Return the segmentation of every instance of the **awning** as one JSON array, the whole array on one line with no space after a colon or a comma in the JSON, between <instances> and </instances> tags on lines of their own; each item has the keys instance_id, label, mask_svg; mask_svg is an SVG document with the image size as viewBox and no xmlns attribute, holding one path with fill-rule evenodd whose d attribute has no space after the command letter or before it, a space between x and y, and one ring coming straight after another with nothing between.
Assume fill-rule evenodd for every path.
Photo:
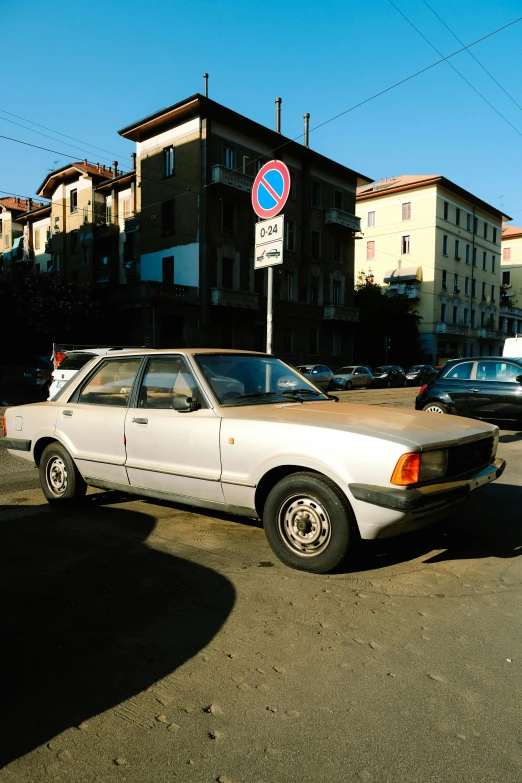
<instances>
[{"instance_id":1,"label":"awning","mask_svg":"<svg viewBox=\"0 0 522 783\"><path fill-rule=\"evenodd\" d=\"M387 270L383 278L385 283L393 283L411 281L422 281L422 267L407 267Z\"/></svg>"}]
</instances>

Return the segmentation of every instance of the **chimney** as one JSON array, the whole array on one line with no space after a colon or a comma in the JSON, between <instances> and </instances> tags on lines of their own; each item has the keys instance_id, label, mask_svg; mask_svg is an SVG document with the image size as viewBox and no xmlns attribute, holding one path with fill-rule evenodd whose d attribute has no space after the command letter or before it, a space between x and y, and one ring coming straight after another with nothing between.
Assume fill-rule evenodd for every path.
<instances>
[{"instance_id":1,"label":"chimney","mask_svg":"<svg viewBox=\"0 0 522 783\"><path fill-rule=\"evenodd\" d=\"M310 114L306 113L302 116L304 116L304 146L308 148L309 146L309 122Z\"/></svg>"},{"instance_id":2,"label":"chimney","mask_svg":"<svg viewBox=\"0 0 522 783\"><path fill-rule=\"evenodd\" d=\"M134 152L132 153L131 154L131 167L132 171L135 171L136 169L136 153Z\"/></svg>"},{"instance_id":3,"label":"chimney","mask_svg":"<svg viewBox=\"0 0 522 783\"><path fill-rule=\"evenodd\" d=\"M100 170L100 165L98 161L96 165L98 170Z\"/></svg>"},{"instance_id":4,"label":"chimney","mask_svg":"<svg viewBox=\"0 0 522 783\"><path fill-rule=\"evenodd\" d=\"M204 96L208 98L208 80L209 76L208 73L204 73L203 75L204 81Z\"/></svg>"},{"instance_id":5,"label":"chimney","mask_svg":"<svg viewBox=\"0 0 522 783\"><path fill-rule=\"evenodd\" d=\"M275 99L276 109L276 131L277 133L281 133L281 108L282 98L278 97Z\"/></svg>"},{"instance_id":6,"label":"chimney","mask_svg":"<svg viewBox=\"0 0 522 783\"><path fill-rule=\"evenodd\" d=\"M87 164L87 158L86 160L85 158L83 162L86 167Z\"/></svg>"},{"instance_id":7,"label":"chimney","mask_svg":"<svg viewBox=\"0 0 522 783\"><path fill-rule=\"evenodd\" d=\"M115 178L118 174L118 170L117 168L118 164L118 161L113 161L113 175Z\"/></svg>"},{"instance_id":8,"label":"chimney","mask_svg":"<svg viewBox=\"0 0 522 783\"><path fill-rule=\"evenodd\" d=\"M27 200L28 206L28 211L31 211L33 207L33 203L32 198L28 198Z\"/></svg>"}]
</instances>

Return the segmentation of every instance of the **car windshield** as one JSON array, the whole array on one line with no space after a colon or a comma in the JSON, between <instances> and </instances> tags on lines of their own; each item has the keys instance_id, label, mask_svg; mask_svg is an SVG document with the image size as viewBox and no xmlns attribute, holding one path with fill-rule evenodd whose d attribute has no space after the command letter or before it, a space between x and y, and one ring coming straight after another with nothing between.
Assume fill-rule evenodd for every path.
<instances>
[{"instance_id":1,"label":"car windshield","mask_svg":"<svg viewBox=\"0 0 522 783\"><path fill-rule=\"evenodd\" d=\"M338 375L347 374L353 374L355 367L343 367L335 371L335 374L340 374Z\"/></svg>"},{"instance_id":2,"label":"car windshield","mask_svg":"<svg viewBox=\"0 0 522 783\"><path fill-rule=\"evenodd\" d=\"M389 372L391 368L391 366L382 366L375 368L374 373L377 374L383 374Z\"/></svg>"},{"instance_id":3,"label":"car windshield","mask_svg":"<svg viewBox=\"0 0 522 783\"><path fill-rule=\"evenodd\" d=\"M420 365L422 366L414 366L409 369L408 372L413 373L422 371L424 368L424 366Z\"/></svg>"},{"instance_id":4,"label":"car windshield","mask_svg":"<svg viewBox=\"0 0 522 783\"><path fill-rule=\"evenodd\" d=\"M299 366L295 369L299 372L303 374L311 374L313 367L314 366Z\"/></svg>"},{"instance_id":5,"label":"car windshield","mask_svg":"<svg viewBox=\"0 0 522 783\"><path fill-rule=\"evenodd\" d=\"M317 389L291 368L278 359L268 356L245 354L201 354L196 356L196 360L205 378L219 402L222 406L232 406L250 404L264 404L295 400L302 402L306 400L328 400L328 396Z\"/></svg>"}]
</instances>

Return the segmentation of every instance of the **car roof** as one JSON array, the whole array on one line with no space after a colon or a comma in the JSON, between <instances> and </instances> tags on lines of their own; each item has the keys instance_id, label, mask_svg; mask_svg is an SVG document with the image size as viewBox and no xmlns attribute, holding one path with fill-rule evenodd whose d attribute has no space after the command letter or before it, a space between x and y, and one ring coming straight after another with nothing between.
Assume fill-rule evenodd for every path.
<instances>
[{"instance_id":1,"label":"car roof","mask_svg":"<svg viewBox=\"0 0 522 783\"><path fill-rule=\"evenodd\" d=\"M124 355L137 356L135 355L152 356L170 355L173 353L185 355L232 355L245 355L262 356L276 358L271 354L261 352L233 349L207 348L181 348L171 347L173 348L149 349L145 349L141 348L133 349L111 350L107 353L101 354L94 350L90 351L86 350L71 352L69 353L87 353L91 352L96 355L111 356L117 355L118 356ZM306 365L309 366L316 366L314 365Z\"/></svg>"}]
</instances>

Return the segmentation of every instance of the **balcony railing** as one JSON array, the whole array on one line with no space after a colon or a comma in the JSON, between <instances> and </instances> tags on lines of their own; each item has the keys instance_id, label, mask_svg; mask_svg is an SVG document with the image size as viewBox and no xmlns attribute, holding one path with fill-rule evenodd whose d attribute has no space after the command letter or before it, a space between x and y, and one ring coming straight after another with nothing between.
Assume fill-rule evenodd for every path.
<instances>
[{"instance_id":1,"label":"balcony railing","mask_svg":"<svg viewBox=\"0 0 522 783\"><path fill-rule=\"evenodd\" d=\"M325 212L325 224L336 224L352 230L358 232L361 230L360 225L360 218L352 214L339 209L331 209Z\"/></svg>"},{"instance_id":2,"label":"balcony railing","mask_svg":"<svg viewBox=\"0 0 522 783\"><path fill-rule=\"evenodd\" d=\"M444 322L436 322L436 332L440 334L448 334L453 335L468 336L470 328L469 325L459 324L448 324Z\"/></svg>"},{"instance_id":3,"label":"balcony railing","mask_svg":"<svg viewBox=\"0 0 522 783\"><path fill-rule=\"evenodd\" d=\"M252 189L254 178L250 176L228 168L222 165L216 165L212 167L212 182L227 185L242 191L250 193Z\"/></svg>"},{"instance_id":4,"label":"balcony railing","mask_svg":"<svg viewBox=\"0 0 522 783\"><path fill-rule=\"evenodd\" d=\"M340 305L331 305L324 305L324 320L333 320L351 322L359 322L359 311L358 309Z\"/></svg>"},{"instance_id":5,"label":"balcony railing","mask_svg":"<svg viewBox=\"0 0 522 783\"><path fill-rule=\"evenodd\" d=\"M504 339L505 335L503 331L481 327L477 331L477 337L480 339L490 339L488 340Z\"/></svg>"},{"instance_id":6,"label":"balcony railing","mask_svg":"<svg viewBox=\"0 0 522 783\"><path fill-rule=\"evenodd\" d=\"M258 295L250 292L221 288L211 288L211 299L212 305L249 309L258 309L259 298Z\"/></svg>"},{"instance_id":7,"label":"balcony railing","mask_svg":"<svg viewBox=\"0 0 522 783\"><path fill-rule=\"evenodd\" d=\"M100 223L96 225L95 224L94 233L96 239L101 239L118 235L120 230L118 224L112 223Z\"/></svg>"},{"instance_id":8,"label":"balcony railing","mask_svg":"<svg viewBox=\"0 0 522 783\"><path fill-rule=\"evenodd\" d=\"M388 296L398 295L402 295L412 299L419 299L421 294L419 285L414 285L401 284L397 285L392 285L385 291Z\"/></svg>"},{"instance_id":9,"label":"balcony railing","mask_svg":"<svg viewBox=\"0 0 522 783\"><path fill-rule=\"evenodd\" d=\"M150 302L153 300L163 300L180 301L191 304L198 304L199 300L199 288L190 286L178 285L171 285L154 281L139 281L135 280L130 284L119 286L113 290L113 296L118 300L122 299L129 303L133 303L137 302L144 303Z\"/></svg>"},{"instance_id":10,"label":"balcony railing","mask_svg":"<svg viewBox=\"0 0 522 783\"><path fill-rule=\"evenodd\" d=\"M135 231L139 229L139 215L135 215L124 219L124 229L125 233L129 233Z\"/></svg>"}]
</instances>

